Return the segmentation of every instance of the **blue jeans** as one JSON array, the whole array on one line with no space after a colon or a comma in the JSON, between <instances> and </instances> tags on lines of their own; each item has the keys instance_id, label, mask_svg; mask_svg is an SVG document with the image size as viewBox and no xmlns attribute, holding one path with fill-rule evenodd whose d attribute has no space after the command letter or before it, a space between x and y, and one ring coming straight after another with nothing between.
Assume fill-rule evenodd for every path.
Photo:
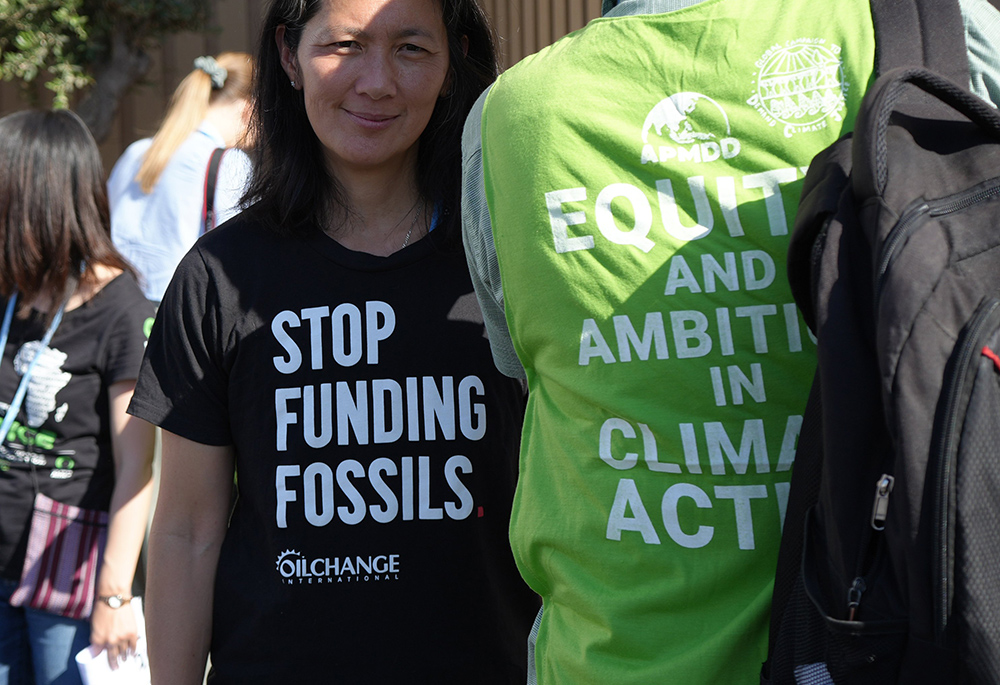
<instances>
[{"instance_id":1,"label":"blue jeans","mask_svg":"<svg viewBox=\"0 0 1000 685\"><path fill-rule=\"evenodd\" d=\"M89 645L90 629L89 621L75 620L36 610L10 606L8 600L18 583L0 578L0 685L78 685L82 683L74 655Z\"/></svg>"}]
</instances>

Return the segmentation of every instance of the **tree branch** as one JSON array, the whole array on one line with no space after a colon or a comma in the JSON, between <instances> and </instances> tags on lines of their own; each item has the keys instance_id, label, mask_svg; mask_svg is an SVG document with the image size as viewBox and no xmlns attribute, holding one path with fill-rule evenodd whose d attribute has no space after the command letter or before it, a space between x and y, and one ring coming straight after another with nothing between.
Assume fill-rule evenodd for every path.
<instances>
[{"instance_id":1,"label":"tree branch","mask_svg":"<svg viewBox=\"0 0 1000 685\"><path fill-rule=\"evenodd\" d=\"M152 61L148 54L139 47L129 45L122 34L118 33L113 36L109 58L95 70L94 85L77 108L77 112L87 124L98 142L103 141L109 133L118 109L120 101L131 86L145 76L151 67Z\"/></svg>"}]
</instances>

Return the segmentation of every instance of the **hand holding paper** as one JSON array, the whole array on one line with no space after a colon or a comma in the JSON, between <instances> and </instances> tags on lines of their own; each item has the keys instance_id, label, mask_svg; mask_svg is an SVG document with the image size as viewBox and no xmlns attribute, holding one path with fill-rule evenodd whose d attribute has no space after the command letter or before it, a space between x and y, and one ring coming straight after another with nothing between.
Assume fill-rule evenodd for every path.
<instances>
[{"instance_id":1,"label":"hand holding paper","mask_svg":"<svg viewBox=\"0 0 1000 685\"><path fill-rule=\"evenodd\" d=\"M136 648L132 655L118 659L118 668L112 671L106 650L102 649L96 654L92 651L94 647L90 646L76 655L76 659L84 685L148 685L150 681L147 657L144 619L140 597L132 598L130 606L134 616L138 633Z\"/></svg>"}]
</instances>

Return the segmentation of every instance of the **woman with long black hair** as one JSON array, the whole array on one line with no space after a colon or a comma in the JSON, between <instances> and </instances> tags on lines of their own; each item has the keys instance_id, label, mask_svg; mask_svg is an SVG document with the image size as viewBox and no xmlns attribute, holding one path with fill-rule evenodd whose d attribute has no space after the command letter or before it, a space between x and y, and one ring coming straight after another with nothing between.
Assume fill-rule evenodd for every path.
<instances>
[{"instance_id":1,"label":"woman with long black hair","mask_svg":"<svg viewBox=\"0 0 1000 685\"><path fill-rule=\"evenodd\" d=\"M276 0L270 4L258 52L254 109L255 169L245 212L203 238L182 262L160 308L131 411L164 428L161 490L151 533L149 595L151 667L155 683L199 683L210 650L213 683L338 682L524 683L527 637L538 601L520 580L506 539L524 400L521 385L498 374L493 364L460 243L460 139L466 113L498 69L491 28L474 0ZM231 506L234 472L240 494Z\"/></svg>"}]
</instances>

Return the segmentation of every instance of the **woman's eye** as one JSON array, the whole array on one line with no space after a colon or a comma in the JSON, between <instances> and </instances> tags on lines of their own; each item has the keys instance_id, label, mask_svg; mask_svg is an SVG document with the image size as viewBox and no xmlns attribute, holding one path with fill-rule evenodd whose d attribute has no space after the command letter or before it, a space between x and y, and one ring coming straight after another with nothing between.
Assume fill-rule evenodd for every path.
<instances>
[{"instance_id":1,"label":"woman's eye","mask_svg":"<svg viewBox=\"0 0 1000 685\"><path fill-rule=\"evenodd\" d=\"M358 45L356 41L347 40L343 41L337 41L331 44L336 48L345 50L356 48Z\"/></svg>"},{"instance_id":2,"label":"woman's eye","mask_svg":"<svg viewBox=\"0 0 1000 685\"><path fill-rule=\"evenodd\" d=\"M422 47L412 44L406 44L402 46L402 51L411 53L415 53L424 52L424 49Z\"/></svg>"}]
</instances>

